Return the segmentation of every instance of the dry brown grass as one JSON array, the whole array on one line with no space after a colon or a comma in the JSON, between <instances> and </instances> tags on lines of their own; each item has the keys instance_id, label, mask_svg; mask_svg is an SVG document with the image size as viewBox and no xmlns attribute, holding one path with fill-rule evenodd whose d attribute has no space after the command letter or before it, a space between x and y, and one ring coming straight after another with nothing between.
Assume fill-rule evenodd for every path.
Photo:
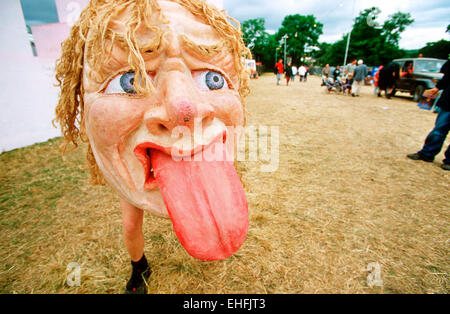
<instances>
[{"instance_id":1,"label":"dry brown grass","mask_svg":"<svg viewBox=\"0 0 450 314\"><path fill-rule=\"evenodd\" d=\"M180 245L169 221L145 214L146 253L154 272L149 281L151 293L449 293L449 192L450 174L439 167L443 156L442 152L432 164L408 160L404 155L418 150L434 124L435 114L417 108L414 102L405 98L380 99L373 95L371 88L365 87L361 98L327 94L319 86L319 78L312 77L306 85L296 82L291 86L275 86L274 75L267 75L251 82L252 92L248 100L248 125L280 125L280 166L276 173L259 172L260 161L242 163L249 204L250 226L247 240L237 254L224 261L202 262L191 258ZM5 153L0 156L0 293L122 293L130 270L128 256L122 244L120 210L117 198L109 187L89 187L87 173L81 169L84 159L85 147L67 156L64 163L56 149L60 138L48 142ZM69 287L65 283L67 273L66 266L73 261L82 265L81 287ZM373 261L380 264L383 287L368 288L366 266Z\"/></svg>"}]
</instances>

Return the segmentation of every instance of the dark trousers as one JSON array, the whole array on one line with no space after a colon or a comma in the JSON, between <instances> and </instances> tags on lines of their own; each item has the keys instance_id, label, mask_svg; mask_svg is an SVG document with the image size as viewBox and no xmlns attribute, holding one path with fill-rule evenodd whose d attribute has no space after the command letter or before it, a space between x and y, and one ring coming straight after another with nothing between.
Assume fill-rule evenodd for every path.
<instances>
[{"instance_id":1,"label":"dark trousers","mask_svg":"<svg viewBox=\"0 0 450 314\"><path fill-rule=\"evenodd\" d=\"M447 135L450 129L450 111L442 110L442 108L437 117L434 129L429 133L425 141L423 148L418 153L422 156L429 159L433 159L441 150L444 143ZM450 164L450 144L445 153L445 158L443 161L444 164Z\"/></svg>"}]
</instances>

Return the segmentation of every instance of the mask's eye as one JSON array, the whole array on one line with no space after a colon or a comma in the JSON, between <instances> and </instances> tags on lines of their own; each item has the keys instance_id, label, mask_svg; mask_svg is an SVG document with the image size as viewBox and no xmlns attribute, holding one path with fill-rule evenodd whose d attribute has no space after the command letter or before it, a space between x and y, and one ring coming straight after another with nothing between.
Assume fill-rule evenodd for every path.
<instances>
[{"instance_id":1,"label":"mask's eye","mask_svg":"<svg viewBox=\"0 0 450 314\"><path fill-rule=\"evenodd\" d=\"M104 93L107 94L136 94L136 92L134 88L134 83L135 73L131 71L117 76L112 80L110 82L106 88Z\"/></svg>"},{"instance_id":2,"label":"mask's eye","mask_svg":"<svg viewBox=\"0 0 450 314\"><path fill-rule=\"evenodd\" d=\"M221 73L213 71L197 71L193 73L193 75L194 79L200 89L208 91L209 90L223 90L228 89L228 85L226 80Z\"/></svg>"}]
</instances>

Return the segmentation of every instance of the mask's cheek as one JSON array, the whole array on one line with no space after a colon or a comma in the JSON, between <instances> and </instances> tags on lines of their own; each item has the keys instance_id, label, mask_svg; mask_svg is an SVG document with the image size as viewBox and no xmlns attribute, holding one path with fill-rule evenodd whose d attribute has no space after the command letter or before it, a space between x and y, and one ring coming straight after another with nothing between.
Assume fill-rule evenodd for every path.
<instances>
[{"instance_id":1,"label":"mask's cheek","mask_svg":"<svg viewBox=\"0 0 450 314\"><path fill-rule=\"evenodd\" d=\"M226 92L207 92L207 95L205 97L206 102L211 105L214 109L214 113L215 117L223 121L226 126L242 126L244 122L244 115L243 106L240 100L239 94L235 92L230 91Z\"/></svg>"},{"instance_id":2,"label":"mask's cheek","mask_svg":"<svg viewBox=\"0 0 450 314\"><path fill-rule=\"evenodd\" d=\"M86 127L89 138L95 142L98 149L110 147L123 143L129 134L141 125L144 111L144 107L138 101L121 97L107 96L109 97L100 97L93 99L91 103L87 104L86 121Z\"/></svg>"}]
</instances>

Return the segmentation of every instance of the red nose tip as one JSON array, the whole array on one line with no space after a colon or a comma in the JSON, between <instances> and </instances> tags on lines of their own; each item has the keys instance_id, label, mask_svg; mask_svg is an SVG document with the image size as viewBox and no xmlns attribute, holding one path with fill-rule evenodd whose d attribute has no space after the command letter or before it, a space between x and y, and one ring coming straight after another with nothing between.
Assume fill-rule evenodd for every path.
<instances>
[{"instance_id":1,"label":"red nose tip","mask_svg":"<svg viewBox=\"0 0 450 314\"><path fill-rule=\"evenodd\" d=\"M195 106L191 101L187 100L180 100L173 105L173 109L175 114L177 118L178 125L183 125L191 123L194 119L196 115L196 108Z\"/></svg>"}]
</instances>

